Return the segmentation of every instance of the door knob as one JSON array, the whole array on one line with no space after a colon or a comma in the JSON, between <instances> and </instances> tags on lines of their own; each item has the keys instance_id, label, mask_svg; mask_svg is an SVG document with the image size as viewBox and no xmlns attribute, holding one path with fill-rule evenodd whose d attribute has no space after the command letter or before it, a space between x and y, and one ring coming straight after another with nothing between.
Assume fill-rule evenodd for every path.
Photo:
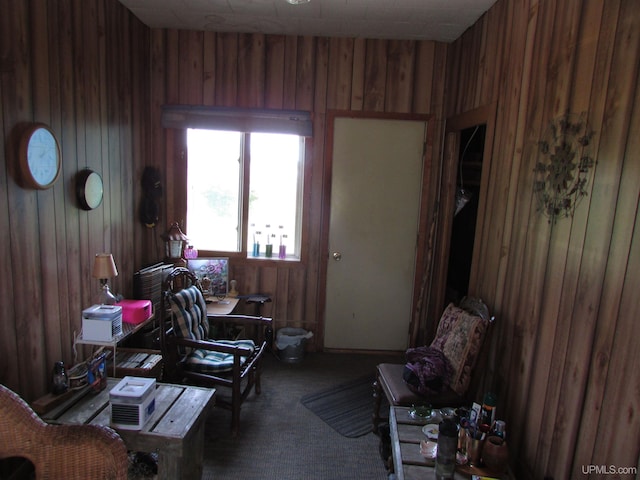
<instances>
[{"instance_id":1,"label":"door knob","mask_svg":"<svg viewBox=\"0 0 640 480\"><path fill-rule=\"evenodd\" d=\"M342 257L341 253L339 252L334 252L332 255L333 259L336 261L340 261Z\"/></svg>"}]
</instances>

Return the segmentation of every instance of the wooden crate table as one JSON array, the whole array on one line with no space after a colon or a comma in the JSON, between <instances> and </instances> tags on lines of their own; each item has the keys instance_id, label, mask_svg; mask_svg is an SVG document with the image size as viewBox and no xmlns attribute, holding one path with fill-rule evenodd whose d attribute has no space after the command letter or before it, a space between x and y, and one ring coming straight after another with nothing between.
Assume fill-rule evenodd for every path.
<instances>
[{"instance_id":1,"label":"wooden crate table","mask_svg":"<svg viewBox=\"0 0 640 480\"><path fill-rule=\"evenodd\" d=\"M142 430L128 430L114 428L124 440L128 450L152 453L158 452L158 479L174 480L179 479L200 479L202 475L204 438L204 423L210 408L214 405L215 389L159 383L157 382L155 409L154 413ZM109 392L121 379L109 378L107 388L97 394L88 388L78 392L55 409L42 416L46 422L61 424L85 424L110 425L111 408L109 402Z\"/></svg>"},{"instance_id":2,"label":"wooden crate table","mask_svg":"<svg viewBox=\"0 0 640 480\"><path fill-rule=\"evenodd\" d=\"M411 417L409 407L391 406L389 419L394 469L398 480L426 480L435 479L435 469L432 462L427 461L420 452L420 441L427 438L421 430L426 422L422 419ZM454 480L468 479L473 475L489 475L484 469L470 466L457 465ZM499 479L508 480L513 478L508 471Z\"/></svg>"}]
</instances>

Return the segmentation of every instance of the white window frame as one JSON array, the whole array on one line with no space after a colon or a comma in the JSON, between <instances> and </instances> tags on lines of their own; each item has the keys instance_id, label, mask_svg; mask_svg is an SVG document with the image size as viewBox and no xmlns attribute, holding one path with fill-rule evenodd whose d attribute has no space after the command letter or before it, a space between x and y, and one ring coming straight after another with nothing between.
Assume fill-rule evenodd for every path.
<instances>
[{"instance_id":1,"label":"white window frame","mask_svg":"<svg viewBox=\"0 0 640 480\"><path fill-rule=\"evenodd\" d=\"M217 250L201 249L202 254L216 256L220 255L227 256L239 256L251 259L260 259L280 261L300 261L302 257L302 246L304 198L305 144L304 137L299 137L299 144L296 198L295 225L288 227L287 232L292 243L288 243L286 255L284 259L279 258L278 253L279 241L277 237L279 224L271 225L270 233L276 234L276 240L273 245L273 252L271 257L266 257L264 242L261 240L260 255L254 256L249 242L252 231L249 225L249 199L251 192L251 138L252 132L238 132L240 136L240 166L238 174L239 191L238 220L238 227L235 250ZM187 146L186 165L188 169L189 161L189 151L186 139L188 130L185 130L185 143ZM261 231L263 236L267 233L261 224L254 229ZM189 237L189 226L187 222L184 229ZM189 191L187 187L186 191L188 199ZM197 241L194 246L199 249Z\"/></svg>"}]
</instances>

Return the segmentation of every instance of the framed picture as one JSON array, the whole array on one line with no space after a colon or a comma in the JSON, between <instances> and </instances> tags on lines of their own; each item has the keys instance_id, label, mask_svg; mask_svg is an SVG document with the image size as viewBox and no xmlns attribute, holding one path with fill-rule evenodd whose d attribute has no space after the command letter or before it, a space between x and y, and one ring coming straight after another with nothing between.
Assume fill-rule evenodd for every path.
<instances>
[{"instance_id":1,"label":"framed picture","mask_svg":"<svg viewBox=\"0 0 640 480\"><path fill-rule=\"evenodd\" d=\"M226 295L228 292L228 257L210 258L200 258L194 259L189 259L186 266L197 276L201 283L205 294L216 295Z\"/></svg>"}]
</instances>

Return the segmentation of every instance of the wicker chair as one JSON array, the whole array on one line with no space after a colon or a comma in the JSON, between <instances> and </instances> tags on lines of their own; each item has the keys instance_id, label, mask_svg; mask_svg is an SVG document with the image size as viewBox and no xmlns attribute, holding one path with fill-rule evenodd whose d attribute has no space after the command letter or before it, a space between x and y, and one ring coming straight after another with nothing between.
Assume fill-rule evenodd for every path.
<instances>
[{"instance_id":1,"label":"wicker chair","mask_svg":"<svg viewBox=\"0 0 640 480\"><path fill-rule=\"evenodd\" d=\"M161 342L164 364L164 379L173 383L183 383L217 388L215 404L232 411L231 430L234 437L239 431L241 406L252 390L260 395L261 385L260 380L263 357L272 339L272 319L258 316L238 315L212 316L207 318L206 307L200 284L196 276L186 268L176 267L163 282L163 293ZM228 340L228 331L245 333L243 339ZM221 394L221 387L230 391L230 395Z\"/></svg>"},{"instance_id":2,"label":"wicker chair","mask_svg":"<svg viewBox=\"0 0 640 480\"><path fill-rule=\"evenodd\" d=\"M79 480L96 479L127 479L128 465L127 447L117 433L108 427L93 425L50 425L41 420L26 402L10 389L0 384L0 458L20 457L28 459L35 466L35 476L39 479L75 479Z\"/></svg>"}]
</instances>

